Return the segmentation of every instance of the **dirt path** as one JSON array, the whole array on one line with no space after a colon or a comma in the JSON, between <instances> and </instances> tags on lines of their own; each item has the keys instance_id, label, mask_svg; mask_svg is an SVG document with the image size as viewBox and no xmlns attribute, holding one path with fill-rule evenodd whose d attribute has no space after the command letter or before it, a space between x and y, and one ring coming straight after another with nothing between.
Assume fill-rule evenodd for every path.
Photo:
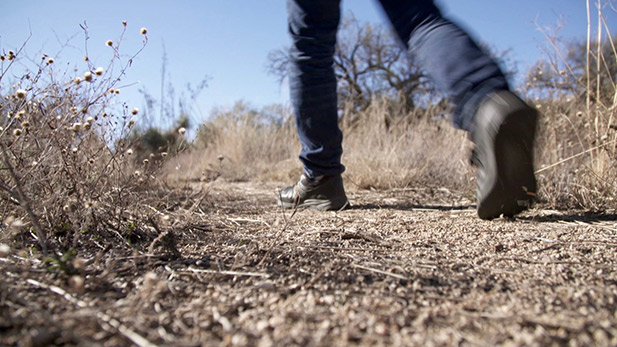
<instances>
[{"instance_id":1,"label":"dirt path","mask_svg":"<svg viewBox=\"0 0 617 347\"><path fill-rule=\"evenodd\" d=\"M160 225L174 233L151 244L149 255L118 247L85 255L79 275L73 278L48 270L23 252L0 258L4 280L0 286L0 344L57 344L156 345L362 345L462 345L529 344L617 345L617 213L591 214L575 211L531 210L515 220L482 221L476 217L472 202L444 189L412 189L381 192L350 192L353 208L340 212L282 211L273 204L276 184L234 183L215 183L202 195L195 195L170 214L169 225Z\"/></svg>"}]
</instances>

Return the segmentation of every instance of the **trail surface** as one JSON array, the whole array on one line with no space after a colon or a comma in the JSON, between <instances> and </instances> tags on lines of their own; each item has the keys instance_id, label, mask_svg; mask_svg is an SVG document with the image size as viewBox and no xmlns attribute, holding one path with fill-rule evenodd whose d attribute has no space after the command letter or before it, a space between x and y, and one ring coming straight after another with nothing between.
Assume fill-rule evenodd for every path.
<instances>
[{"instance_id":1,"label":"trail surface","mask_svg":"<svg viewBox=\"0 0 617 347\"><path fill-rule=\"evenodd\" d=\"M477 218L472 202L444 189L402 189L379 192L357 191L348 193L354 207L341 212L283 211L274 205L276 184L215 182L206 187L195 187L166 212L170 218L157 226L166 234L151 242L147 252L132 251L127 244L82 255L85 261L78 275L72 277L48 270L43 264L21 252L0 259L4 279L0 285L0 344L137 345L248 345L271 346L294 345L526 345L530 344L617 345L617 213L587 214L581 211L555 211L536 208L512 220L483 221Z\"/></svg>"}]
</instances>

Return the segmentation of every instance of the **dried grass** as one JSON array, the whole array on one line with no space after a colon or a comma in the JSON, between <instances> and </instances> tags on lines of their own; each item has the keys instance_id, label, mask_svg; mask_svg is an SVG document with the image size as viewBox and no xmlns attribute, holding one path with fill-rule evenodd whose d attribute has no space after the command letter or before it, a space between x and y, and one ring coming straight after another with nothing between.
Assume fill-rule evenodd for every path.
<instances>
[{"instance_id":1,"label":"dried grass","mask_svg":"<svg viewBox=\"0 0 617 347\"><path fill-rule=\"evenodd\" d=\"M365 111L357 112L347 109L341 118L340 127L344 134L344 148L343 163L347 168L345 179L349 188L364 189L370 188L383 189L416 186L446 187L471 192L473 184L469 162L470 143L463 132L455 129L445 120L440 117L441 109L420 110L413 112L404 111L400 104L384 98L373 102ZM243 181L247 180L291 182L299 177L301 165L297 157L300 148L292 118L288 110L283 115L280 122L272 123L265 122L258 112L248 112L245 105L239 104L232 110L203 125L195 147L191 152L177 157L169 163L169 179L184 180L199 177L206 181L219 176L231 181Z\"/></svg>"}]
</instances>

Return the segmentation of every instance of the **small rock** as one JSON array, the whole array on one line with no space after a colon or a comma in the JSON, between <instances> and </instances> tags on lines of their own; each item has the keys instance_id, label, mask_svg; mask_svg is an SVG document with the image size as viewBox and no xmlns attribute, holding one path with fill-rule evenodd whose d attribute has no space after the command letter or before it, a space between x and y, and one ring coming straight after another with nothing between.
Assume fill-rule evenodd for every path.
<instances>
[{"instance_id":1,"label":"small rock","mask_svg":"<svg viewBox=\"0 0 617 347\"><path fill-rule=\"evenodd\" d=\"M5 257L9 255L11 250L9 246L5 244L0 244L0 257Z\"/></svg>"}]
</instances>

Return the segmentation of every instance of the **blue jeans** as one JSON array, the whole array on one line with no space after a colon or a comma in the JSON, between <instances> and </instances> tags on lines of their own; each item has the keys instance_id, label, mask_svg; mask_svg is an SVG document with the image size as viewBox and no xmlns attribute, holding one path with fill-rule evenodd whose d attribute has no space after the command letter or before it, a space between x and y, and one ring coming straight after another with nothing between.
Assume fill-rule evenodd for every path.
<instances>
[{"instance_id":1,"label":"blue jeans","mask_svg":"<svg viewBox=\"0 0 617 347\"><path fill-rule=\"evenodd\" d=\"M290 76L290 93L299 139L302 145L300 156L306 176L313 177L319 175L334 175L342 173L345 168L341 163L342 147L342 134L338 126L336 82L333 64L337 30L340 19L340 0L288 0L289 31L292 39ZM453 119L455 126L468 131L472 131L474 114L479 104L486 95L497 90L508 89L507 81L497 64L481 50L475 42L459 27L443 17L432 0L379 0L397 34L415 60L429 76L438 88L447 95L454 104Z\"/></svg>"}]
</instances>

